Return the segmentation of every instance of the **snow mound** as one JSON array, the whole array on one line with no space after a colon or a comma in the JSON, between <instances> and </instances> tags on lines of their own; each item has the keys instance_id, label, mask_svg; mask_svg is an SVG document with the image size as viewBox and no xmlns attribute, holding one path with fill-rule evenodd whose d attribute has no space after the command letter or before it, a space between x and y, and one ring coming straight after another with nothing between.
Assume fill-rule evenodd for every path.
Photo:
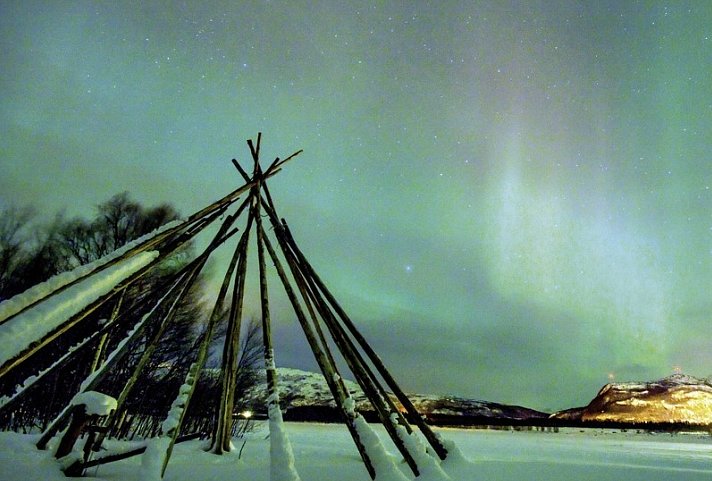
<instances>
[{"instance_id":1,"label":"snow mound","mask_svg":"<svg viewBox=\"0 0 712 481\"><path fill-rule=\"evenodd\" d=\"M117 405L116 399L105 394L94 391L87 391L77 394L73 399L71 404L75 406L84 405L87 415L91 415L106 416L116 409Z\"/></svg>"}]
</instances>

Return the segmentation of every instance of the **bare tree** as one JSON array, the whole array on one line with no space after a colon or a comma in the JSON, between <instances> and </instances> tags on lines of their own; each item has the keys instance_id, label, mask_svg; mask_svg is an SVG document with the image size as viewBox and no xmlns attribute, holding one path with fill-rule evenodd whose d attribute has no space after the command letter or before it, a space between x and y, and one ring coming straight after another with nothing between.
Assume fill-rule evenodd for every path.
<instances>
[{"instance_id":1,"label":"bare tree","mask_svg":"<svg viewBox=\"0 0 712 481\"><path fill-rule=\"evenodd\" d=\"M51 223L41 224L31 223L33 212L29 209L9 209L0 213L0 300L11 297L54 275L100 258L124 244L159 227L164 223L179 217L177 211L167 204L147 209L122 193L97 206L97 216L89 221L80 218L69 220L58 214ZM111 352L135 324L153 305L152 299L159 298L175 273L191 259L191 248L187 247L175 258L169 259L130 287L123 296L121 314L107 338L102 340L104 353ZM55 373L36 385L34 394L27 394L20 409L29 414L24 419L31 423L54 417L57 411L76 391L80 382L87 375L95 353L92 345L74 353L72 360L63 365L61 375ZM200 301L201 297L199 283L183 303L169 328L164 334L161 349L156 352L152 367L164 364L185 365L189 356L185 353L192 345L203 319ZM13 372L11 380L0 387L0 395L11 393L16 384L50 365L62 356L69 348L96 331L106 318L110 317L113 304L100 308L35 355L32 363ZM132 369L129 364L119 368L113 380L120 383L124 374ZM136 342L135 351L140 355L145 338ZM137 360L136 356L128 356L128 361ZM112 386L105 386L108 392L112 390Z\"/></svg>"},{"instance_id":2,"label":"bare tree","mask_svg":"<svg viewBox=\"0 0 712 481\"><path fill-rule=\"evenodd\" d=\"M88 263L104 256L133 240L156 229L167 222L177 219L179 215L175 208L168 204L164 204L151 208L145 208L139 203L132 200L126 191L113 196L109 200L98 205L96 218L89 220L77 218L65 222L59 232L62 246L66 251L66 255L77 265Z\"/></svg>"},{"instance_id":3,"label":"bare tree","mask_svg":"<svg viewBox=\"0 0 712 481\"><path fill-rule=\"evenodd\" d=\"M12 286L15 281L16 273L18 266L24 262L26 254L23 245L28 239L28 225L34 216L34 211L30 208L20 208L12 206L0 211L0 300L10 297L14 294Z\"/></svg>"}]
</instances>

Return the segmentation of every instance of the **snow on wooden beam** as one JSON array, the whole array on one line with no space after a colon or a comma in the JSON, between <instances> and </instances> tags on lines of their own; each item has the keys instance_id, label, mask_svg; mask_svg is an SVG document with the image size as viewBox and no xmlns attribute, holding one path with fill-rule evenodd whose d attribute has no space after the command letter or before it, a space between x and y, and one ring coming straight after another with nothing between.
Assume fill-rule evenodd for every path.
<instances>
[{"instance_id":1,"label":"snow on wooden beam","mask_svg":"<svg viewBox=\"0 0 712 481\"><path fill-rule=\"evenodd\" d=\"M3 365L22 353L34 342L41 339L54 330L68 319L79 313L96 300L109 293L122 281L147 265L159 256L159 252L155 251L142 253L118 263L99 273L91 276L72 286L61 293L31 307L21 314L14 317L0 327L0 365Z\"/></svg>"},{"instance_id":2,"label":"snow on wooden beam","mask_svg":"<svg viewBox=\"0 0 712 481\"><path fill-rule=\"evenodd\" d=\"M72 270L58 274L45 281L38 284L15 296L0 303L0 325L4 324L20 313L52 295L61 291L75 284L84 278L107 267L125 256L131 256L133 251L180 225L182 221L173 221L162 226L155 230L128 243L111 253L95 261L79 266ZM149 248L148 250L156 250Z\"/></svg>"}]
</instances>

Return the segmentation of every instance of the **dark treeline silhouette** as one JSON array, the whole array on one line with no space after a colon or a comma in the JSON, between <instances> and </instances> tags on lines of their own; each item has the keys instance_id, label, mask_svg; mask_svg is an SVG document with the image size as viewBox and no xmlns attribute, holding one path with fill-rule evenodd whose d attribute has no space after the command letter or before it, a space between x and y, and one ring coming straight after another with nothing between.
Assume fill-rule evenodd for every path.
<instances>
[{"instance_id":1,"label":"dark treeline silhouette","mask_svg":"<svg viewBox=\"0 0 712 481\"><path fill-rule=\"evenodd\" d=\"M67 219L60 213L51 221L43 224L35 223L36 211L29 207L10 207L0 212L0 301L7 299L57 274L101 258L129 242L156 229L167 222L178 219L180 215L175 208L167 203L149 209L130 199L129 194L125 192L113 196L107 201L98 205L96 216L92 219L75 218Z\"/></svg>"},{"instance_id":2,"label":"dark treeline silhouette","mask_svg":"<svg viewBox=\"0 0 712 481\"><path fill-rule=\"evenodd\" d=\"M37 222L35 211L27 207L10 207L0 211L0 303L55 275L93 261L179 217L178 211L168 203L148 208L133 200L125 191L98 205L93 219L67 218L60 214L47 223ZM189 246L174 253L126 290L120 301L118 322L101 344L97 341L76 352L57 369L25 392L12 408L0 415L0 428L26 431L45 428L78 391L81 383L96 364L105 358L164 293L174 276L194 255L193 248ZM131 437L156 434L195 356L195 346L203 332L207 308L202 304L204 280L200 278L183 301L138 381L112 429L112 434ZM12 395L24 379L51 366L74 345L84 339L110 318L118 301L97 310L59 339L34 356L31 363L13 372L10 381L0 384L0 396ZM220 385L219 374L207 370L202 376L183 429L209 433ZM97 390L116 397L128 380L154 331L150 328L130 348L130 354L124 357ZM256 382L254 369L261 354L258 323L252 322L246 326L240 362L241 375L238 390L243 393Z\"/></svg>"}]
</instances>

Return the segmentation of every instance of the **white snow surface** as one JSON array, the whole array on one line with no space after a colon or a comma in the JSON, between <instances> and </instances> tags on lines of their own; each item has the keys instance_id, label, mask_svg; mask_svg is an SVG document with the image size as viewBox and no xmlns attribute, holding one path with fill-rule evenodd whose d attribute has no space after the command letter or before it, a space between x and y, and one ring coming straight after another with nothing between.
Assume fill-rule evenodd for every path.
<instances>
[{"instance_id":1,"label":"white snow surface","mask_svg":"<svg viewBox=\"0 0 712 481\"><path fill-rule=\"evenodd\" d=\"M562 429L559 433L530 431L497 431L454 429L437 429L436 432L456 444L463 456L452 456L441 463L442 470L454 481L668 481L689 481L712 480L712 437L701 434L655 435L643 433L595 430ZM283 423L289 435L302 479L313 481L366 481L370 479L345 426L338 424ZM224 481L238 479L265 481L270 480L269 441L267 423L263 423L258 430L249 435L240 460L235 451L220 457L203 451L203 442L197 440L176 445L164 479L168 481ZM0 479L7 481L41 480L46 481L66 481L52 455L52 450L40 451L33 446L38 436L0 431ZM87 476L96 481L145 481L139 456L88 470ZM373 431L383 442L406 480L415 479L380 425L372 425ZM433 481L442 479L424 472L416 481ZM124 447L128 444L109 441L108 447ZM157 461L158 457L143 456L143 462ZM158 454L165 446L155 446Z\"/></svg>"},{"instance_id":2,"label":"white snow surface","mask_svg":"<svg viewBox=\"0 0 712 481\"><path fill-rule=\"evenodd\" d=\"M357 415L354 421L355 426L366 452L372 463L376 473L376 481L408 481L408 479L402 471L397 466L397 459L387 451L381 439L361 415Z\"/></svg>"},{"instance_id":3,"label":"white snow surface","mask_svg":"<svg viewBox=\"0 0 712 481\"><path fill-rule=\"evenodd\" d=\"M160 436L149 440L147 443L146 450L142 456L141 465L142 474L140 479L143 481L160 481L164 460L168 454L168 450L171 444L171 441L176 429L178 428L194 384L195 380L194 374L196 367L195 362L191 367L184 383L180 388L165 419L162 424Z\"/></svg>"},{"instance_id":4,"label":"white snow surface","mask_svg":"<svg viewBox=\"0 0 712 481\"><path fill-rule=\"evenodd\" d=\"M73 399L71 403L73 405L85 405L86 415L91 415L106 416L116 409L117 405L117 399L102 393L94 391L85 391L77 394Z\"/></svg>"},{"instance_id":5,"label":"white snow surface","mask_svg":"<svg viewBox=\"0 0 712 481\"><path fill-rule=\"evenodd\" d=\"M439 458L435 455L428 454L426 443L428 442L423 439L422 440L414 430L410 435L405 428L397 422L397 416L394 412L390 417L390 421L394 426L399 437L403 442L407 450L411 455L418 467L420 474L426 476L428 479L446 481L451 479L441 467Z\"/></svg>"},{"instance_id":6,"label":"white snow surface","mask_svg":"<svg viewBox=\"0 0 712 481\"><path fill-rule=\"evenodd\" d=\"M161 481L160 475L164 458L170 444L170 438L165 436L161 436L150 440L147 444L146 450L141 457L141 467L136 469L136 480L145 481ZM126 479L121 476L120 479ZM200 479L199 477L194 479Z\"/></svg>"},{"instance_id":7,"label":"white snow surface","mask_svg":"<svg viewBox=\"0 0 712 481\"><path fill-rule=\"evenodd\" d=\"M37 341L97 299L111 291L117 284L149 263L159 255L158 251L142 252L120 262L96 274L89 276L76 284L28 309L0 326L0 366L19 354L35 341Z\"/></svg>"},{"instance_id":8,"label":"white snow surface","mask_svg":"<svg viewBox=\"0 0 712 481\"><path fill-rule=\"evenodd\" d=\"M281 412L277 401L269 404L269 422L270 444L270 481L301 481L295 465L295 460L292 447L287 434Z\"/></svg>"}]
</instances>

